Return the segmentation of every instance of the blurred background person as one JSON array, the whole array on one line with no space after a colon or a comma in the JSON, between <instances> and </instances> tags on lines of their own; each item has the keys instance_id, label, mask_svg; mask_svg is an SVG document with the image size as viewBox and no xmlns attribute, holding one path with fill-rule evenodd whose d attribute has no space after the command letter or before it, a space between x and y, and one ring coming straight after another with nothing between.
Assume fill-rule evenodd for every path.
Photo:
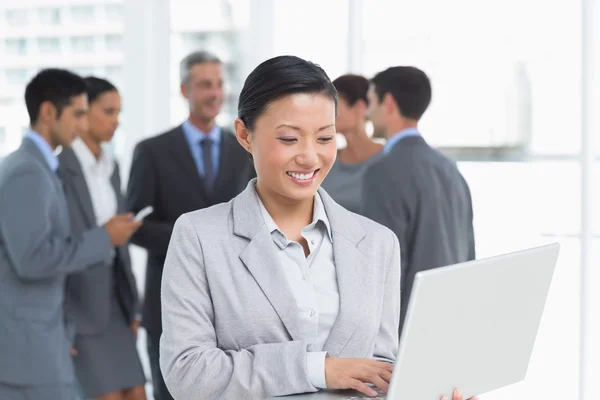
<instances>
[{"instance_id":1,"label":"blurred background person","mask_svg":"<svg viewBox=\"0 0 600 400\"><path fill-rule=\"evenodd\" d=\"M363 179L362 207L365 216L390 228L400 240L402 273L400 333L403 324L414 279L417 272L475 259L472 201L469 187L455 163L428 145L418 129L418 123L430 104L432 91L429 79L423 71L413 67L392 67L375 75L368 92L369 102L368 116L374 126L375 134L388 139L383 151L383 156L367 169Z\"/></svg>"},{"instance_id":2,"label":"blurred background person","mask_svg":"<svg viewBox=\"0 0 600 400\"><path fill-rule=\"evenodd\" d=\"M361 212L362 177L366 169L370 165L381 155L382 145L373 141L368 135L366 129L366 115L368 104L367 93L369 86L368 78L358 75L349 74L338 77L333 83L338 92L339 99L336 126L337 132L343 135L347 143L346 147L338 151L336 161L322 185L337 203L356 214Z\"/></svg>"},{"instance_id":3,"label":"blurred background person","mask_svg":"<svg viewBox=\"0 0 600 400\"><path fill-rule=\"evenodd\" d=\"M69 148L88 109L86 85L81 77L63 69L45 69L38 73L28 84L25 91L25 101L30 120L30 126L20 148L6 158L0 167L0 399L72 400L76 395L75 378L71 356L72 322L66 321L64 311L65 281L68 274L85 270L93 266L107 270L113 255L113 248L127 243L131 235L140 225L127 214L109 218L104 226L93 226L73 232L70 226L68 207L60 178L59 161L55 153L57 147Z\"/></svg>"},{"instance_id":4,"label":"blurred background person","mask_svg":"<svg viewBox=\"0 0 600 400\"><path fill-rule=\"evenodd\" d=\"M67 277L67 315L74 320L76 331L73 354L76 375L84 397L100 400L142 400L146 399L144 387L145 378L142 366L136 349L138 297L128 245L114 247L110 262L111 268L97 267ZM70 148L65 148L58 157L64 172L63 179L71 221L72 231L77 234L101 225L118 213L123 213L126 209L124 197L121 191L121 180L119 168L106 144L111 141L119 124L119 116L121 109L121 99L117 88L105 79L90 77L85 78L89 105L87 120Z\"/></svg>"},{"instance_id":5,"label":"blurred background person","mask_svg":"<svg viewBox=\"0 0 600 400\"><path fill-rule=\"evenodd\" d=\"M199 51L190 54L180 62L180 89L189 106L189 118L180 125L167 132L140 142L135 148L127 192L128 208L136 213L150 204L155 211L146 218L143 227L132 239L133 243L146 249L148 253L142 323L148 334L148 350L155 400L167 400L172 398L165 385L159 366L159 340L162 332L160 288L165 257L175 221L184 213L229 201L244 189L247 183L254 175L253 167L245 151L238 143L232 131L215 124L224 100L223 79L223 67L219 58L209 52Z\"/></svg>"}]
</instances>

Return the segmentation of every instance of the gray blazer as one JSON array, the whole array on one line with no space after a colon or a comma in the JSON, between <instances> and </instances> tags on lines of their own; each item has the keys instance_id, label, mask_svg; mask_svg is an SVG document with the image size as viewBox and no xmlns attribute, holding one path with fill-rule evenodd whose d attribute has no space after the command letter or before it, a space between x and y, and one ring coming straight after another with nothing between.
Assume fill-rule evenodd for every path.
<instances>
[{"instance_id":1,"label":"gray blazer","mask_svg":"<svg viewBox=\"0 0 600 400\"><path fill-rule=\"evenodd\" d=\"M134 276L132 272L130 255L127 245L116 248L116 258L110 262L109 271L105 265L100 265L69 276L67 280L67 295L66 304L67 314L74 320L77 334L93 335L104 331L108 324L111 313L111 300L115 293L115 288L120 303L130 323L135 319L138 306L138 295ZM90 194L81 165L72 149L66 147L59 156L60 164L63 172L62 176L71 222L71 230L74 235L78 235L97 226L96 219ZM118 165L117 164L110 181L117 197L117 212L122 213L126 212L124 200L121 190L121 183Z\"/></svg>"},{"instance_id":2,"label":"gray blazer","mask_svg":"<svg viewBox=\"0 0 600 400\"><path fill-rule=\"evenodd\" d=\"M397 236L400 242L402 258L402 308L400 330L403 323L414 279L417 272L475 259L472 203L469 187L455 164L440 153L429 146L421 136L405 138L395 145L387 155L379 160L368 169L363 179L364 188L362 201L363 215L390 228Z\"/></svg>"},{"instance_id":3,"label":"gray blazer","mask_svg":"<svg viewBox=\"0 0 600 400\"><path fill-rule=\"evenodd\" d=\"M33 142L25 138L20 148L6 158L0 167L0 382L25 386L70 384L74 381L73 366L69 351L71 344L68 339L63 309L66 274L83 270L91 265L104 262L110 258L112 246L109 235L104 228L96 228L75 236L70 232L68 210L61 183Z\"/></svg>"},{"instance_id":4,"label":"gray blazer","mask_svg":"<svg viewBox=\"0 0 600 400\"><path fill-rule=\"evenodd\" d=\"M244 191L230 202L182 215L176 222L167 255L162 283L162 304L163 332L160 345L160 364L167 386L174 399L263 399L267 397L318 391L310 384L306 368L306 354L309 344L300 337L296 303L283 271L280 267L272 238L263 220L254 186L257 180L252 180ZM398 325L400 301L400 258L398 241L389 229L343 209L321 188L320 192L332 229L334 254L340 297L340 311L323 349L333 357L378 358L394 362L398 344Z\"/></svg>"}]
</instances>

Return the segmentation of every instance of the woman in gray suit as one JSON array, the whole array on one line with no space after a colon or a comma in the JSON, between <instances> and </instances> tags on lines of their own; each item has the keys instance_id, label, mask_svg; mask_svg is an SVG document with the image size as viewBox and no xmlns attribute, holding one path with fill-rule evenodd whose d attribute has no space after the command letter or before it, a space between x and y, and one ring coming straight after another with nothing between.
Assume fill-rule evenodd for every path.
<instances>
[{"instance_id":1,"label":"woman in gray suit","mask_svg":"<svg viewBox=\"0 0 600 400\"><path fill-rule=\"evenodd\" d=\"M366 129L366 112L368 104L367 95L369 84L368 79L360 75L346 74L337 78L332 82L338 93L339 101L336 122L336 129L338 133L344 135L347 145L338 152L336 160L322 185L335 201L350 211L361 214L362 183L364 174L368 167L381 157L383 148L382 144L374 142L368 135Z\"/></svg>"},{"instance_id":2,"label":"woman in gray suit","mask_svg":"<svg viewBox=\"0 0 600 400\"><path fill-rule=\"evenodd\" d=\"M136 347L138 297L127 245L113 249L113 267L99 266L70 276L67 281L66 313L75 323L73 358L78 382L86 399L107 400L145 400L145 378ZM84 231L93 226L100 226L113 216L126 212L120 188L121 184L118 166L105 146L112 138L117 128L121 104L119 92L110 82L100 78L90 77L86 79L89 107L86 126L80 129L80 137L75 140L70 148L65 148L59 156L61 173L68 202L72 228L74 232Z\"/></svg>"},{"instance_id":3,"label":"woman in gray suit","mask_svg":"<svg viewBox=\"0 0 600 400\"><path fill-rule=\"evenodd\" d=\"M373 397L377 393L365 382L387 391L398 344L398 328L400 309L400 257L398 239L387 228L350 212L334 202L320 186L336 158L335 129L337 92L320 66L292 56L282 56L265 61L249 75L240 95L235 131L239 142L253 158L257 176L233 201L183 215L176 222L165 262L162 289L163 334L160 351L161 368L168 388L176 399L253 399L316 391L320 388L353 388Z\"/></svg>"}]
</instances>

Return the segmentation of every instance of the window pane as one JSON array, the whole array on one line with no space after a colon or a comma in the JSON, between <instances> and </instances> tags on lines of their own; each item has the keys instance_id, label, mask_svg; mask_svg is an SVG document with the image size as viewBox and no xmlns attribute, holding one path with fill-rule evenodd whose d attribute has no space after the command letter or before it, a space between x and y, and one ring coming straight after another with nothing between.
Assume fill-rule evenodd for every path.
<instances>
[{"instance_id":1,"label":"window pane","mask_svg":"<svg viewBox=\"0 0 600 400\"><path fill-rule=\"evenodd\" d=\"M237 98L242 87L245 77L241 76L240 68L241 58L240 54L241 40L238 30L237 7L247 0L235 0L232 5L226 0L191 3L184 0L172 0L170 4L171 18L171 63L172 67L170 79L171 93L171 120L173 124L181 123L189 114L188 107L180 93L179 63L185 56L194 51L201 50L210 51L219 57L223 64L225 99L221 114L216 118L219 124L227 126L231 125L237 113ZM200 24L196 16L201 14L203 17Z\"/></svg>"},{"instance_id":2,"label":"window pane","mask_svg":"<svg viewBox=\"0 0 600 400\"><path fill-rule=\"evenodd\" d=\"M53 25L60 24L60 9L52 7L53 8L42 8L38 10L39 20L41 24Z\"/></svg>"},{"instance_id":3,"label":"window pane","mask_svg":"<svg viewBox=\"0 0 600 400\"><path fill-rule=\"evenodd\" d=\"M81 76L81 77L85 77L90 76L95 74L95 68L93 67L87 66L84 66L80 67L76 67L71 69L73 72Z\"/></svg>"},{"instance_id":4,"label":"window pane","mask_svg":"<svg viewBox=\"0 0 600 400\"><path fill-rule=\"evenodd\" d=\"M28 14L27 10L23 9L10 9L5 11L5 15L6 21L8 25L26 25L28 22Z\"/></svg>"},{"instance_id":5,"label":"window pane","mask_svg":"<svg viewBox=\"0 0 600 400\"><path fill-rule=\"evenodd\" d=\"M27 82L28 76L28 71L25 69L11 69L5 69L5 74L6 82L10 85L16 86L22 85Z\"/></svg>"},{"instance_id":6,"label":"window pane","mask_svg":"<svg viewBox=\"0 0 600 400\"><path fill-rule=\"evenodd\" d=\"M580 231L580 168L577 162L546 161L548 162L502 162L498 163L486 162L471 162L459 163L460 168L469 183L472 193L477 236L483 239L480 244L491 243L495 246L502 242L509 247L520 244L522 238L541 235L550 236L577 235ZM477 249L487 253L486 248Z\"/></svg>"},{"instance_id":7,"label":"window pane","mask_svg":"<svg viewBox=\"0 0 600 400\"><path fill-rule=\"evenodd\" d=\"M87 53L95 51L95 38L92 36L77 36L71 38L71 46L74 52L79 53Z\"/></svg>"},{"instance_id":8,"label":"window pane","mask_svg":"<svg viewBox=\"0 0 600 400\"><path fill-rule=\"evenodd\" d=\"M113 51L121 51L122 49L122 36L120 35L107 35L105 39L107 49Z\"/></svg>"},{"instance_id":9,"label":"window pane","mask_svg":"<svg viewBox=\"0 0 600 400\"><path fill-rule=\"evenodd\" d=\"M74 22L80 23L84 23L93 22L95 19L95 11L93 6L72 6L71 9L71 17Z\"/></svg>"},{"instance_id":10,"label":"window pane","mask_svg":"<svg viewBox=\"0 0 600 400\"><path fill-rule=\"evenodd\" d=\"M107 4L105 7L106 17L108 21L113 22L121 22L123 19L123 9L121 4Z\"/></svg>"},{"instance_id":11,"label":"window pane","mask_svg":"<svg viewBox=\"0 0 600 400\"><path fill-rule=\"evenodd\" d=\"M547 399L570 398L577 387L578 378L579 330L579 280L580 274L579 239L550 236L549 232L578 232L580 190L578 186L580 173L578 162L537 162L532 163L460 163L459 166L471 188L474 210L477 257L482 258L546 243L557 241L561 242L561 252L531 361L528 376L525 382L482 396L481 400L508 400L526 398Z\"/></svg>"},{"instance_id":12,"label":"window pane","mask_svg":"<svg viewBox=\"0 0 600 400\"><path fill-rule=\"evenodd\" d=\"M274 52L272 56L290 54L298 56L320 64L332 80L340 75L348 72L348 0L306 0L302 1L284 2L276 1L274 11ZM372 7L370 2L366 2L365 9Z\"/></svg>"},{"instance_id":13,"label":"window pane","mask_svg":"<svg viewBox=\"0 0 600 400\"><path fill-rule=\"evenodd\" d=\"M20 38L16 39L10 38L12 39L5 39L5 45L6 53L12 55L17 55L21 56L27 54L27 44L26 39Z\"/></svg>"},{"instance_id":14,"label":"window pane","mask_svg":"<svg viewBox=\"0 0 600 400\"><path fill-rule=\"evenodd\" d=\"M490 3L477 0L458 0L449 2L442 0L374 0L364 7L364 73L370 76L392 65L414 65L424 70L432 79L433 93L432 105L422 120L422 128L434 145L475 147L488 146L521 146L535 153L576 154L580 148L579 130L580 126L580 3L567 0L542 3L536 0L511 0ZM404 16L401 23L397 23L399 15ZM560 20L560 30L555 24ZM530 24L535 21L535 30Z\"/></svg>"},{"instance_id":15,"label":"window pane","mask_svg":"<svg viewBox=\"0 0 600 400\"><path fill-rule=\"evenodd\" d=\"M55 54L60 52L60 38L38 38L38 46L40 53L47 54Z\"/></svg>"}]
</instances>

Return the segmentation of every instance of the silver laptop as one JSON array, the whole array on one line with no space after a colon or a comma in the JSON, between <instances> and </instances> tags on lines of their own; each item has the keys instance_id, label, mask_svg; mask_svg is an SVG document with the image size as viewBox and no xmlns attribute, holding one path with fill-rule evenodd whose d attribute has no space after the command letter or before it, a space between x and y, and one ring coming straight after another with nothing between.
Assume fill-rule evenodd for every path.
<instances>
[{"instance_id":1,"label":"silver laptop","mask_svg":"<svg viewBox=\"0 0 600 400\"><path fill-rule=\"evenodd\" d=\"M552 279L560 247L557 243L494 257L421 272L416 275L388 395L387 400L437 400L443 395L451 395L454 388L459 387L467 398L489 392L525 379L530 359ZM296 400L357 399L367 397L352 391L322 392L284 397Z\"/></svg>"}]
</instances>

